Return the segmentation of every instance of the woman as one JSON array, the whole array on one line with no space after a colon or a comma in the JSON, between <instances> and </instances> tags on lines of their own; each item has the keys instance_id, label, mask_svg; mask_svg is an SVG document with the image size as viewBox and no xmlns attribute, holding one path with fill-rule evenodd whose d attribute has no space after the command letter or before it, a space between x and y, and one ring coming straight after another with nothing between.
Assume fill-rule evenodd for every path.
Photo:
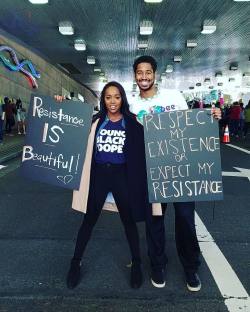
<instances>
[{"instance_id":1,"label":"woman","mask_svg":"<svg viewBox=\"0 0 250 312\"><path fill-rule=\"evenodd\" d=\"M25 120L26 118L25 113L25 109L23 108L21 99L17 99L16 104L17 120L18 125L17 126L18 130L18 134L21 135L23 133L25 136L26 132Z\"/></svg>"},{"instance_id":2,"label":"woman","mask_svg":"<svg viewBox=\"0 0 250 312\"><path fill-rule=\"evenodd\" d=\"M85 211L85 202L87 205L86 213L82 224L79 230L74 254L67 277L67 284L68 288L75 288L78 284L80 280L80 274L81 260L95 224L101 212L107 196L109 192L112 192L123 224L130 249L132 260L130 282L131 288L139 288L142 283L141 260L139 246L139 240L136 222L145 220L145 207L148 207L147 198L147 191L145 163L145 154L142 125L137 122L135 116L129 111L129 107L125 92L122 86L116 82L109 82L104 88L101 94L100 105L100 112L94 116L92 127L88 142L87 152L83 169L81 185L78 191L74 191L73 200L73 208L77 210ZM89 188L85 186L89 170L90 172L90 179ZM90 170L86 169L88 159L91 159ZM92 151L92 157L89 155Z\"/></svg>"}]
</instances>

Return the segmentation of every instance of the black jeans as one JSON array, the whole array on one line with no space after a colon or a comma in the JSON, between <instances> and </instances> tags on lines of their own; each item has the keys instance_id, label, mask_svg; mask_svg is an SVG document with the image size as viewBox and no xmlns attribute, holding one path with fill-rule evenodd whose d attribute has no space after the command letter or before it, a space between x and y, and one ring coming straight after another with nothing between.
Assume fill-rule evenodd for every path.
<instances>
[{"instance_id":1,"label":"black jeans","mask_svg":"<svg viewBox=\"0 0 250 312\"><path fill-rule=\"evenodd\" d=\"M14 116L13 118L6 118L6 122L5 127L6 133L11 133L13 124L13 120Z\"/></svg>"},{"instance_id":2,"label":"black jeans","mask_svg":"<svg viewBox=\"0 0 250 312\"><path fill-rule=\"evenodd\" d=\"M126 173L126 164L119 165L107 163L109 164L95 164L91 175L89 195L88 200L87 211L78 233L74 255L74 259L81 259L94 227L102 210L106 198L108 193L112 192L119 211L119 214L124 227L126 236L128 241L132 257L132 261L135 262L140 263L141 259L140 258L139 237L136 222L133 220L131 210L129 203L128 184Z\"/></svg>"},{"instance_id":3,"label":"black jeans","mask_svg":"<svg viewBox=\"0 0 250 312\"><path fill-rule=\"evenodd\" d=\"M194 202L187 202L185 203L174 203L175 213L175 236L177 251L185 272L196 272L200 263L199 257L200 251L196 234L194 218L194 214L195 206ZM165 230L164 217L167 204L162 204L163 210L163 216L152 216L152 214L148 214L146 220L146 233L148 248L148 252L150 259L152 269L164 269L167 263L167 257L165 251Z\"/></svg>"}]
</instances>

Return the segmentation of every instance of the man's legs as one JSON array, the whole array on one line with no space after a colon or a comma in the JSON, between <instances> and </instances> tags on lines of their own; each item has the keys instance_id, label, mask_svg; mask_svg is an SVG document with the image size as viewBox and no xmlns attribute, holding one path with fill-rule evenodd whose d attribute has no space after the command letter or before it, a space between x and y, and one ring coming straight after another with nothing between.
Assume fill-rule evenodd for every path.
<instances>
[{"instance_id":1,"label":"man's legs","mask_svg":"<svg viewBox=\"0 0 250 312\"><path fill-rule=\"evenodd\" d=\"M165 233L164 214L165 210L163 207L163 216L152 216L152 212L150 208L146 216L146 236L148 248L148 253L150 260L151 264L152 274L151 281L154 286L160 288L165 286L164 272L167 262L167 257L165 253Z\"/></svg>"},{"instance_id":2,"label":"man's legs","mask_svg":"<svg viewBox=\"0 0 250 312\"><path fill-rule=\"evenodd\" d=\"M197 238L195 226L195 219L194 215L195 211L195 202L184 202L182 203L174 203L175 213L175 235L177 251L185 272L187 280L188 288L190 290L196 291L200 289L200 282L197 273L198 268L200 264L199 255L200 257L200 250Z\"/></svg>"},{"instance_id":3,"label":"man's legs","mask_svg":"<svg viewBox=\"0 0 250 312\"><path fill-rule=\"evenodd\" d=\"M112 171L112 185L111 190L115 200L119 213L125 232L130 249L132 259L132 263L130 277L130 284L132 288L139 288L142 283L142 279L141 262L140 251L139 236L136 223L133 218L132 213L132 207L129 201L128 182L126 174L126 168L124 164L119 166L115 166L111 169Z\"/></svg>"}]
</instances>

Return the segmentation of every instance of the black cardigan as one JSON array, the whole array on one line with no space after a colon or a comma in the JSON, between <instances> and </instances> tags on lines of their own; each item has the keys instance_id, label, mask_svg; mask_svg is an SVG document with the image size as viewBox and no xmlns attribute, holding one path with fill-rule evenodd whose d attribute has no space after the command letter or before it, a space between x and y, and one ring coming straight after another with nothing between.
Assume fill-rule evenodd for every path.
<instances>
[{"instance_id":1,"label":"black cardigan","mask_svg":"<svg viewBox=\"0 0 250 312\"><path fill-rule=\"evenodd\" d=\"M147 211L148 213L151 206L148 201L147 177L146 168L145 150L144 141L144 137L143 126L137 121L135 117L129 116L124 116L126 131L126 138L124 147L124 151L126 162L127 175L128 179L129 197L130 208L132 213L133 218L136 222L145 221ZM105 117L101 117L97 125L95 137L98 130L105 119ZM94 164L94 156L95 152L96 142L94 142L94 145L92 161L91 172L93 172Z\"/></svg>"}]
</instances>

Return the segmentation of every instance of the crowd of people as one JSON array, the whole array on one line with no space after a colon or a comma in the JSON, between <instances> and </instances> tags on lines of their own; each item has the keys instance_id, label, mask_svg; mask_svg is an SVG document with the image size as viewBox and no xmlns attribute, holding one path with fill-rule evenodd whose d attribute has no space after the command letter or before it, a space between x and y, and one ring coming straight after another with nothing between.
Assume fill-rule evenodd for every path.
<instances>
[{"instance_id":1,"label":"crowd of people","mask_svg":"<svg viewBox=\"0 0 250 312\"><path fill-rule=\"evenodd\" d=\"M14 100L7 97L4 97L4 101L0 105L0 144L3 144L3 141L4 135L8 136L12 136L14 135L14 131L17 131L18 135L22 135L21 134L25 135L26 133L26 110L23 106L22 102L20 98L15 101Z\"/></svg>"},{"instance_id":2,"label":"crowd of people","mask_svg":"<svg viewBox=\"0 0 250 312\"><path fill-rule=\"evenodd\" d=\"M221 113L222 117L219 123L220 129L220 136L223 136L224 130L227 125L229 129L230 136L238 139L243 138L241 139L246 139L248 133L250 128L250 99L245 107L241 98L239 101L235 101L230 105L221 106L219 102L215 103L208 104L204 104L200 101L196 100L189 101L188 104L189 109L209 108L213 105L221 109Z\"/></svg>"},{"instance_id":3,"label":"crowd of people","mask_svg":"<svg viewBox=\"0 0 250 312\"><path fill-rule=\"evenodd\" d=\"M240 99L239 101L235 101L231 106L225 106L222 110L222 118L220 122L222 130L227 126L229 127L229 132L231 137L235 137L237 139L241 138L246 139L248 132L250 128L250 99L245 107L243 103Z\"/></svg>"}]
</instances>

